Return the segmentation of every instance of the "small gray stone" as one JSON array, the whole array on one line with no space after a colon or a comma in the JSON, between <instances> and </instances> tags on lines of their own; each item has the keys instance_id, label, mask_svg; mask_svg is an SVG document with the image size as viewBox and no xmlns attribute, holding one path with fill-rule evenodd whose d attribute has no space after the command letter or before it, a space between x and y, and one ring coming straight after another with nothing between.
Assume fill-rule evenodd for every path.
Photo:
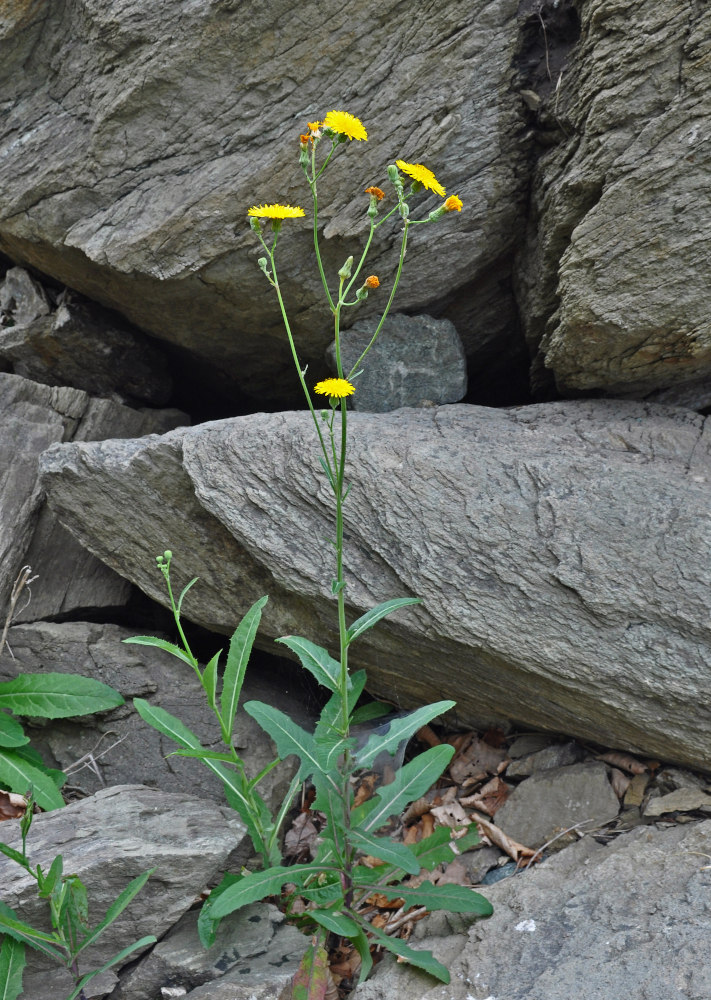
<instances>
[{"instance_id":1,"label":"small gray stone","mask_svg":"<svg viewBox=\"0 0 711 1000\"><path fill-rule=\"evenodd\" d=\"M573 741L563 744L553 744L547 747L513 762L506 770L506 778L520 778L527 777L537 772L567 766L578 762L584 757L584 751L579 744Z\"/></svg>"},{"instance_id":2,"label":"small gray stone","mask_svg":"<svg viewBox=\"0 0 711 1000\"><path fill-rule=\"evenodd\" d=\"M48 298L40 283L34 280L25 269L19 267L9 268L0 284L0 346L8 331L16 327L25 328L41 317L49 315L51 308Z\"/></svg>"},{"instance_id":3,"label":"small gray stone","mask_svg":"<svg viewBox=\"0 0 711 1000\"><path fill-rule=\"evenodd\" d=\"M410 316L395 313L386 319L375 343L362 366L362 374L355 379L356 391L349 401L355 411L385 412L406 406L418 407L458 402L467 392L467 371L464 350L454 325L448 320L438 320L426 315ZM359 321L341 334L341 357L345 373L352 368L369 343L375 331L375 321ZM336 371L335 346L331 345L328 355L332 368Z\"/></svg>"},{"instance_id":4,"label":"small gray stone","mask_svg":"<svg viewBox=\"0 0 711 1000\"><path fill-rule=\"evenodd\" d=\"M654 817L673 812L687 812L699 810L711 814L711 795L697 788L684 787L665 795L650 798L642 813L646 817Z\"/></svg>"},{"instance_id":5,"label":"small gray stone","mask_svg":"<svg viewBox=\"0 0 711 1000\"><path fill-rule=\"evenodd\" d=\"M533 733L529 734L525 734L516 738L507 751L509 757L514 759L520 758L544 749L551 745L552 740L552 736L542 733Z\"/></svg>"},{"instance_id":6,"label":"small gray stone","mask_svg":"<svg viewBox=\"0 0 711 1000\"><path fill-rule=\"evenodd\" d=\"M600 763L583 763L555 769L542 771L523 781L512 793L496 814L495 823L509 836L520 843L533 848L540 847L569 828L579 824L582 832L589 832L615 818L619 811L619 802L608 780L606 767Z\"/></svg>"}]
</instances>

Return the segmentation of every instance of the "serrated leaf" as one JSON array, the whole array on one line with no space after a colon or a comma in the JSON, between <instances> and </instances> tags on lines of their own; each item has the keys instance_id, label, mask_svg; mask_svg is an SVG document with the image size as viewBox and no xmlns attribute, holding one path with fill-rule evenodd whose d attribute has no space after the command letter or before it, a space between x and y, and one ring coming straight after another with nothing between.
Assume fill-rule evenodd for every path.
<instances>
[{"instance_id":1,"label":"serrated leaf","mask_svg":"<svg viewBox=\"0 0 711 1000\"><path fill-rule=\"evenodd\" d=\"M232 754L226 752L210 751L204 749L198 750L182 748L173 752L168 756L179 756L199 759L204 760L218 760L227 763L233 763L234 761Z\"/></svg>"},{"instance_id":2,"label":"serrated leaf","mask_svg":"<svg viewBox=\"0 0 711 1000\"><path fill-rule=\"evenodd\" d=\"M336 692L331 697L322 710L314 732L314 738L318 742L333 732L342 717L340 693ZM366 670L358 670L350 676L350 687L348 693L348 706L349 716L351 715L357 702L361 695L367 679Z\"/></svg>"},{"instance_id":3,"label":"serrated leaf","mask_svg":"<svg viewBox=\"0 0 711 1000\"><path fill-rule=\"evenodd\" d=\"M108 710L124 704L124 700L118 692L100 681L75 675L56 673L36 674L26 673L4 682L0 682L0 708L7 708L19 715L40 717L50 719L78 716Z\"/></svg>"},{"instance_id":4,"label":"serrated leaf","mask_svg":"<svg viewBox=\"0 0 711 1000\"><path fill-rule=\"evenodd\" d=\"M349 644L365 631L371 628L380 620L394 611L401 607L421 603L420 598L397 598L381 603L357 619L347 630L347 641Z\"/></svg>"},{"instance_id":5,"label":"serrated leaf","mask_svg":"<svg viewBox=\"0 0 711 1000\"><path fill-rule=\"evenodd\" d=\"M331 932L340 936L350 939L357 935L360 929L356 921L339 910L321 909L310 910L308 914L310 918Z\"/></svg>"},{"instance_id":6,"label":"serrated leaf","mask_svg":"<svg viewBox=\"0 0 711 1000\"><path fill-rule=\"evenodd\" d=\"M351 725L356 725L379 718L389 714L393 711L392 705L381 702L373 701L357 708L353 713L351 717Z\"/></svg>"},{"instance_id":7,"label":"serrated leaf","mask_svg":"<svg viewBox=\"0 0 711 1000\"><path fill-rule=\"evenodd\" d=\"M334 692L338 691L340 685L341 669L340 663L329 655L327 650L308 640L298 636L284 636L275 641L290 648L298 657L303 667L312 674L319 684Z\"/></svg>"},{"instance_id":8,"label":"serrated leaf","mask_svg":"<svg viewBox=\"0 0 711 1000\"><path fill-rule=\"evenodd\" d=\"M210 908L212 919L220 918L250 903L263 899L268 896L281 894L282 886L287 882L292 882L301 888L308 878L317 877L326 872L336 870L320 864L306 864L308 865L278 866L263 871L250 873L241 878L239 882L227 888Z\"/></svg>"},{"instance_id":9,"label":"serrated leaf","mask_svg":"<svg viewBox=\"0 0 711 1000\"><path fill-rule=\"evenodd\" d=\"M366 832L378 830L392 816L398 814L410 803L425 793L443 773L454 753L454 747L445 744L428 749L396 772L394 780L389 784L378 788L375 797L352 811L352 826Z\"/></svg>"},{"instance_id":10,"label":"serrated leaf","mask_svg":"<svg viewBox=\"0 0 711 1000\"><path fill-rule=\"evenodd\" d=\"M49 871L47 875L38 879L38 895L42 898L50 898L58 881L61 877L63 870L63 859L61 854L55 857L51 864Z\"/></svg>"},{"instance_id":11,"label":"serrated leaf","mask_svg":"<svg viewBox=\"0 0 711 1000\"><path fill-rule=\"evenodd\" d=\"M25 734L21 724L14 718L10 715L0 711L0 747L4 747L9 748L22 746L28 743L29 739Z\"/></svg>"},{"instance_id":12,"label":"serrated leaf","mask_svg":"<svg viewBox=\"0 0 711 1000\"><path fill-rule=\"evenodd\" d=\"M480 838L475 824L470 824L469 832L456 839L451 836L453 831L450 827L439 827L430 835L419 842L411 846L412 851L418 858L422 867L429 871L433 870L437 865L450 862L459 854L463 853L480 842Z\"/></svg>"},{"instance_id":13,"label":"serrated leaf","mask_svg":"<svg viewBox=\"0 0 711 1000\"><path fill-rule=\"evenodd\" d=\"M19 920L11 909L5 904L0 901L0 934L6 934L14 939L27 944L63 964L65 957L64 953L56 947L59 943L56 936L38 930Z\"/></svg>"},{"instance_id":14,"label":"serrated leaf","mask_svg":"<svg viewBox=\"0 0 711 1000\"><path fill-rule=\"evenodd\" d=\"M378 944L382 947L405 959L411 964L427 972L445 984L450 983L450 975L445 966L435 959L431 952L411 948L405 942L398 938L388 936L375 927L371 926L370 930Z\"/></svg>"},{"instance_id":15,"label":"serrated leaf","mask_svg":"<svg viewBox=\"0 0 711 1000\"><path fill-rule=\"evenodd\" d=\"M208 703L211 709L215 710L216 706L217 674L219 661L222 651L220 649L211 659L206 666L201 676L201 682L207 698Z\"/></svg>"},{"instance_id":16,"label":"serrated leaf","mask_svg":"<svg viewBox=\"0 0 711 1000\"><path fill-rule=\"evenodd\" d=\"M22 976L26 962L24 944L5 934L2 940L2 944L0 948L0 1000L17 1000L22 991Z\"/></svg>"},{"instance_id":17,"label":"serrated leaf","mask_svg":"<svg viewBox=\"0 0 711 1000\"><path fill-rule=\"evenodd\" d=\"M79 981L75 989L66 1000L74 1000L82 994L84 987L95 977L106 971L114 965L121 962L130 955L137 950L157 942L157 938L152 935L148 935L125 948L99 968L83 976Z\"/></svg>"},{"instance_id":18,"label":"serrated leaf","mask_svg":"<svg viewBox=\"0 0 711 1000\"><path fill-rule=\"evenodd\" d=\"M350 832L350 840L355 847L385 862L396 866L409 874L416 875L420 873L421 863L407 845L395 842L387 838L380 838L368 833L355 829Z\"/></svg>"},{"instance_id":19,"label":"serrated leaf","mask_svg":"<svg viewBox=\"0 0 711 1000\"><path fill-rule=\"evenodd\" d=\"M244 876L232 873L226 873L219 884L211 890L210 895L201 908L198 916L197 927L200 940L204 948L208 949L215 943L217 932L221 918L213 918L211 914L211 908L214 903L226 889L240 881Z\"/></svg>"},{"instance_id":20,"label":"serrated leaf","mask_svg":"<svg viewBox=\"0 0 711 1000\"><path fill-rule=\"evenodd\" d=\"M34 790L35 800L43 810L50 811L64 806L64 801L52 777L36 766L27 762L19 751L9 750L0 750L0 781L12 791L24 795L31 786Z\"/></svg>"},{"instance_id":21,"label":"serrated leaf","mask_svg":"<svg viewBox=\"0 0 711 1000\"><path fill-rule=\"evenodd\" d=\"M241 691L251 651L261 619L262 610L269 599L265 596L258 600L247 612L233 634L230 644L223 680L223 688L221 698L221 713L223 729L223 738L226 743L230 742Z\"/></svg>"},{"instance_id":22,"label":"serrated leaf","mask_svg":"<svg viewBox=\"0 0 711 1000\"><path fill-rule=\"evenodd\" d=\"M129 883L108 909L104 918L87 936L82 942L81 947L77 949L77 955L85 948L94 943L107 927L116 920L119 915L123 912L133 899L141 890L156 869L152 868L138 876ZM113 964L119 959L114 959L108 964ZM132 950L140 945L132 945Z\"/></svg>"},{"instance_id":23,"label":"serrated leaf","mask_svg":"<svg viewBox=\"0 0 711 1000\"><path fill-rule=\"evenodd\" d=\"M374 879L372 889L390 899L403 899L407 907L425 906L429 911L441 909L459 913L474 913L483 917L493 914L493 907L486 899L473 889L463 886L451 884L433 885L429 880L414 888L403 884L390 887L381 885L377 886Z\"/></svg>"},{"instance_id":24,"label":"serrated leaf","mask_svg":"<svg viewBox=\"0 0 711 1000\"><path fill-rule=\"evenodd\" d=\"M298 774L302 780L318 772L323 772L325 753L317 745L313 737L300 727L284 713L273 707L257 701L249 701L244 706L245 711L258 722L261 727L274 741L281 759L293 754L297 755L301 762Z\"/></svg>"},{"instance_id":25,"label":"serrated leaf","mask_svg":"<svg viewBox=\"0 0 711 1000\"><path fill-rule=\"evenodd\" d=\"M127 644L132 644L150 646L162 649L194 668L196 665L195 661L182 649L173 643L157 637L149 636L136 636L121 640Z\"/></svg>"},{"instance_id":26,"label":"serrated leaf","mask_svg":"<svg viewBox=\"0 0 711 1000\"><path fill-rule=\"evenodd\" d=\"M373 733L364 747L356 755L358 767L368 768L382 751L394 755L402 742L409 739L421 728L439 715L443 714L455 706L457 702L446 700L425 706L402 718L393 720L390 724L388 731L384 733L377 731Z\"/></svg>"},{"instance_id":27,"label":"serrated leaf","mask_svg":"<svg viewBox=\"0 0 711 1000\"><path fill-rule=\"evenodd\" d=\"M44 762L40 754L30 745L27 744L13 749L12 753L36 768L51 779L58 790L61 790L67 779L67 775L63 771L49 767Z\"/></svg>"},{"instance_id":28,"label":"serrated leaf","mask_svg":"<svg viewBox=\"0 0 711 1000\"><path fill-rule=\"evenodd\" d=\"M364 982L371 970L373 965L373 961L370 949L370 942L363 929L359 927L357 934L349 936L349 939L356 949L361 959L361 968L359 973L358 984Z\"/></svg>"},{"instance_id":29,"label":"serrated leaf","mask_svg":"<svg viewBox=\"0 0 711 1000\"><path fill-rule=\"evenodd\" d=\"M329 985L331 981L328 963L328 954L322 945L312 942L307 949L292 980L291 1000L324 1000Z\"/></svg>"}]
</instances>

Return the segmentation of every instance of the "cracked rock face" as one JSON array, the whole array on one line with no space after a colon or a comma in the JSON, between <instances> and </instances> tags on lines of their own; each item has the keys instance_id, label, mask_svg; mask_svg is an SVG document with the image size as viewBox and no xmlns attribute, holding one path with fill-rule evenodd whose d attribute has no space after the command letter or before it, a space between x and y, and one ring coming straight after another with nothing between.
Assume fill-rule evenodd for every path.
<instances>
[{"instance_id":1,"label":"cracked rock face","mask_svg":"<svg viewBox=\"0 0 711 1000\"><path fill-rule=\"evenodd\" d=\"M248 207L265 202L303 203L308 191L298 165L298 136L307 121L344 106L366 122L370 140L342 150L320 188L319 211L327 270L334 274L367 229L365 185L385 183L385 166L397 158L426 163L468 207L468 213L418 231L408 247L409 265L398 295L398 308L413 312L462 288L456 320L469 355L490 348L493 328L509 343L514 306L508 280L512 247L526 197L526 148L518 99L509 86L518 33L517 0L432 7L404 20L397 0L359 0L357 4L302 5L286 0L260 7L227 0L201 4L175 0L168 23L161 8L145 0L87 0L79 5L20 4L0 22L7 54L0 69L0 86L7 102L0 129L0 250L121 313L138 327L203 359L211 371L253 395L295 394L292 364L276 304L256 265L258 243L245 222ZM307 220L290 224L282 240L280 277L304 360L320 365L333 328L311 252L312 238ZM380 229L370 261L374 272L393 274L397 264L396 227ZM424 214L441 202L433 195L422 202Z\"/></svg>"},{"instance_id":2,"label":"cracked rock face","mask_svg":"<svg viewBox=\"0 0 711 1000\"><path fill-rule=\"evenodd\" d=\"M624 401L570 402L502 410L463 406L351 414L348 478L352 485L345 512L349 615L354 618L389 597L417 595L423 603L379 624L351 647L353 665L368 668L371 688L405 706L438 699L444 690L456 700L459 720L474 722L508 718L711 770L708 665L711 653L708 606L711 529L708 513L711 449L707 420L689 411ZM263 593L270 594L259 641L295 632L337 649L329 547L322 542L332 530L331 497L317 461L309 414L284 412L224 420L143 440L54 446L42 458L50 503L60 519L90 550L161 602L164 598L153 559L169 538L178 575L201 577L184 602L188 618L230 634L237 618Z\"/></svg>"},{"instance_id":3,"label":"cracked rock face","mask_svg":"<svg viewBox=\"0 0 711 1000\"><path fill-rule=\"evenodd\" d=\"M693 406L708 406L708 386L698 382L711 373L711 330L708 313L708 265L711 225L707 181L711 160L711 101L708 84L708 61L711 54L711 15L706 5L687 0L656 4L640 0L622 5L592 0L579 5L581 36L544 107L543 118L563 132L562 142L540 159L533 183L533 207L527 240L518 260L517 279L523 320L531 348L541 350L533 375L540 391L553 380L557 392L573 396L593 390L608 395L658 398Z\"/></svg>"}]
</instances>

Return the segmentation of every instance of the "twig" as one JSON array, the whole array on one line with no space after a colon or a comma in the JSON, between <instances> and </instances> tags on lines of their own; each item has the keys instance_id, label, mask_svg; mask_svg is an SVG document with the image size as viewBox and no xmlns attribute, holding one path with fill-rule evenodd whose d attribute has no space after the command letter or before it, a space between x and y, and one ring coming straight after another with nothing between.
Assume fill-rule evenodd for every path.
<instances>
[{"instance_id":1,"label":"twig","mask_svg":"<svg viewBox=\"0 0 711 1000\"><path fill-rule=\"evenodd\" d=\"M595 821L591 819L580 822L560 832L554 837L548 841L538 849L535 852L530 858L524 868L519 870L523 871L527 870L547 848L560 838L571 832L578 832L579 828ZM589 833L593 831L585 831ZM580 834L582 837L584 834Z\"/></svg>"},{"instance_id":2,"label":"twig","mask_svg":"<svg viewBox=\"0 0 711 1000\"><path fill-rule=\"evenodd\" d=\"M9 608L0 640L0 657L1 657L6 645L11 656L14 658L12 651L7 643L7 635L15 613L15 607L23 589L28 588L28 605L31 598L28 585L38 578L37 575L32 576L32 571L29 565L23 566L14 583L10 597Z\"/></svg>"},{"instance_id":3,"label":"twig","mask_svg":"<svg viewBox=\"0 0 711 1000\"><path fill-rule=\"evenodd\" d=\"M428 911L426 905L408 912L402 912L402 909L395 914L393 918L382 928L383 933L390 935L394 934L404 924L411 921L414 922L420 920L426 915Z\"/></svg>"},{"instance_id":4,"label":"twig","mask_svg":"<svg viewBox=\"0 0 711 1000\"><path fill-rule=\"evenodd\" d=\"M94 751L106 736L118 734L112 731L103 733L92 749L85 754L70 765L64 769L64 773L69 776L87 767L92 770L99 780L105 787L105 781L98 768L96 761L108 753L123 742L127 738L128 734L122 736L99 754L95 756Z\"/></svg>"}]
</instances>

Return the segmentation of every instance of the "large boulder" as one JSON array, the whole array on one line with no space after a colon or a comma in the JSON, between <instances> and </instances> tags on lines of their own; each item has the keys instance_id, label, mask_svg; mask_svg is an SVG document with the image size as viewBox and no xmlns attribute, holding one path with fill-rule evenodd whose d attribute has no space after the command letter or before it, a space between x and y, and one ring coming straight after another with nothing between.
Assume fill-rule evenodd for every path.
<instances>
[{"instance_id":1,"label":"large boulder","mask_svg":"<svg viewBox=\"0 0 711 1000\"><path fill-rule=\"evenodd\" d=\"M44 506L43 493L38 481L38 456L53 442L76 440L88 441L108 437L129 437L167 430L188 420L185 415L176 410L138 410L109 399L95 399L79 389L38 384L15 375L0 373L0 472L2 479L0 494L0 615L4 623L10 592L23 564L29 564L39 580L33 585L30 604L28 591L20 595L16 620L47 617L79 609L117 606L125 602L130 589L126 582L80 547Z\"/></svg>"},{"instance_id":2,"label":"large boulder","mask_svg":"<svg viewBox=\"0 0 711 1000\"><path fill-rule=\"evenodd\" d=\"M0 251L121 313L140 328L205 360L212 374L257 396L295 395L292 366L276 302L255 264L259 245L245 223L248 206L275 201L308 205L308 190L298 165L299 138L307 122L342 107L364 120L370 141L349 144L323 179L318 207L327 271L332 276L367 233L367 184L387 187L385 165L397 158L426 163L465 204L463 215L413 232L397 306L411 312L435 301L456 311L458 328L470 356L483 350L488 365L496 365L497 339L519 354L510 284L511 254L528 194L527 149L520 100L511 87L511 65L519 43L518 0L440 5L412 16L395 0L328 3L305 13L302 4L284 0L257 8L230 0L172 2L170 18L151 0L86 0L80 5L21 3L2 15L0 30L4 54L0 70L4 114L0 126ZM311 249L309 219L290 224L282 239L280 275L304 359L319 364L333 331ZM386 286L368 309L383 303L397 264L396 224L378 230L370 265ZM424 202L424 214L441 202L431 195Z\"/></svg>"},{"instance_id":3,"label":"large boulder","mask_svg":"<svg viewBox=\"0 0 711 1000\"><path fill-rule=\"evenodd\" d=\"M345 508L348 615L352 617L391 597L415 595L423 600L365 634L351 649L352 664L368 668L372 688L403 706L452 695L462 721L508 718L711 770L708 664L711 652L708 606L711 529L708 512L711 443L705 419L689 411L632 402L570 402L499 411L461 405L378 414L352 413L348 479L352 486ZM335 607L331 598L333 502L314 448L314 428L307 413L254 414L141 440L52 446L42 458L50 501L60 520L94 553L158 600L165 600L154 556L169 545L176 552L176 584L200 576L184 603L187 616L215 630L231 632L237 616L262 594L269 594L260 641L295 631L336 649Z\"/></svg>"},{"instance_id":4,"label":"large boulder","mask_svg":"<svg viewBox=\"0 0 711 1000\"><path fill-rule=\"evenodd\" d=\"M547 92L537 113L538 123L557 130L559 143L541 157L536 168L528 237L518 259L517 278L522 317L532 350L541 350L534 374L540 388L553 380L557 391L571 396L592 391L640 398L672 388L681 394L688 382L688 400L700 408L708 405L708 378L711 373L711 331L708 314L708 259L711 248L711 203L706 195L711 151L707 138L711 122L711 91L708 85L708 61L711 54L711 11L693 0L610 4L603 0L579 3L581 37L566 68L544 83Z\"/></svg>"}]
</instances>

